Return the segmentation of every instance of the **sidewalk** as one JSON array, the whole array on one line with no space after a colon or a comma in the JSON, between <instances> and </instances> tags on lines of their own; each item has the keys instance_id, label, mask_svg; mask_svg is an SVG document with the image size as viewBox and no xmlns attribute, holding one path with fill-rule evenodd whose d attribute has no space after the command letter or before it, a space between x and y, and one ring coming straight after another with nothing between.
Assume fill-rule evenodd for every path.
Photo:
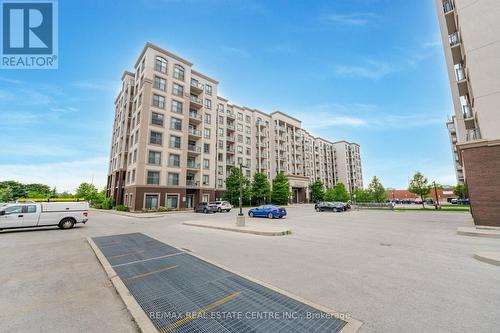
<instances>
[{"instance_id":1,"label":"sidewalk","mask_svg":"<svg viewBox=\"0 0 500 333\"><path fill-rule=\"evenodd\" d=\"M228 231L253 234L264 236L282 236L291 234L291 231L288 227L284 226L282 220L262 220L256 221L247 217L245 227L236 227L236 221L214 220L200 220L183 222L184 225L206 228Z\"/></svg>"},{"instance_id":2,"label":"sidewalk","mask_svg":"<svg viewBox=\"0 0 500 333\"><path fill-rule=\"evenodd\" d=\"M91 208L88 210L92 211L96 211L111 214L124 216L138 218L156 218L163 217L167 215L183 213L191 213L194 211L190 210L179 211L161 212L125 212L121 211L111 210L97 209Z\"/></svg>"}]
</instances>

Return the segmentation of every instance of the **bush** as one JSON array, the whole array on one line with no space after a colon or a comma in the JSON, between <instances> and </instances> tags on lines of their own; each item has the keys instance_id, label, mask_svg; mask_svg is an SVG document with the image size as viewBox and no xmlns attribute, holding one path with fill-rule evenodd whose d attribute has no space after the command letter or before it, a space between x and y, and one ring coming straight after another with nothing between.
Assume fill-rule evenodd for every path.
<instances>
[{"instance_id":1,"label":"bush","mask_svg":"<svg viewBox=\"0 0 500 333\"><path fill-rule=\"evenodd\" d=\"M101 209L104 209L109 210L113 208L113 200L110 198L106 198L102 201L101 205Z\"/></svg>"},{"instance_id":2,"label":"bush","mask_svg":"<svg viewBox=\"0 0 500 333\"><path fill-rule=\"evenodd\" d=\"M116 210L119 211L128 212L129 210L127 206L121 204L116 206Z\"/></svg>"},{"instance_id":3,"label":"bush","mask_svg":"<svg viewBox=\"0 0 500 333\"><path fill-rule=\"evenodd\" d=\"M92 208L98 209L102 209L102 205L100 204L96 204L92 206L94 207Z\"/></svg>"},{"instance_id":4,"label":"bush","mask_svg":"<svg viewBox=\"0 0 500 333\"><path fill-rule=\"evenodd\" d=\"M165 208L167 207L160 206L157 211L160 212L169 212L174 210L175 209L169 208Z\"/></svg>"}]
</instances>

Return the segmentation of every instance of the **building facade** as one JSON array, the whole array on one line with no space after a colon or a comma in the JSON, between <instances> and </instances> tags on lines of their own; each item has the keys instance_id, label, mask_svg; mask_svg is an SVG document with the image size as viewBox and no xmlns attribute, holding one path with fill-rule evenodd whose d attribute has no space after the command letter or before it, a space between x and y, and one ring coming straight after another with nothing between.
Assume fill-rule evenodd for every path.
<instances>
[{"instance_id":1,"label":"building facade","mask_svg":"<svg viewBox=\"0 0 500 333\"><path fill-rule=\"evenodd\" d=\"M191 63L168 51L149 43L144 48L134 67L134 72L125 72L122 77L122 88L115 101L115 111L108 177L108 194L118 204L122 203L134 211L155 209L161 206L174 209L192 208L198 202L221 199L225 190L225 180L232 167L242 165L244 174L250 179L256 172L263 172L271 181L279 172L287 175L293 197L292 202L309 202L309 184L319 178L329 188L342 181L350 191L363 186L360 151L359 144L343 141L333 142L313 136L301 127L301 121L280 111L270 113L232 104L226 99L217 95L219 82L193 69Z\"/></svg>"},{"instance_id":2,"label":"building facade","mask_svg":"<svg viewBox=\"0 0 500 333\"><path fill-rule=\"evenodd\" d=\"M456 116L452 116L446 124L448 130L453 159L454 166L457 184L465 184L465 180L463 167L461 164L459 157L457 145L458 141L458 136L457 131L458 125Z\"/></svg>"},{"instance_id":3,"label":"building facade","mask_svg":"<svg viewBox=\"0 0 500 333\"><path fill-rule=\"evenodd\" d=\"M456 145L459 163L463 167L464 179L467 184L475 225L500 226L500 207L493 193L500 187L500 42L500 26L498 22L500 15L500 2L496 0L436 0L437 10L442 36L455 112L454 127L456 138Z\"/></svg>"}]
</instances>

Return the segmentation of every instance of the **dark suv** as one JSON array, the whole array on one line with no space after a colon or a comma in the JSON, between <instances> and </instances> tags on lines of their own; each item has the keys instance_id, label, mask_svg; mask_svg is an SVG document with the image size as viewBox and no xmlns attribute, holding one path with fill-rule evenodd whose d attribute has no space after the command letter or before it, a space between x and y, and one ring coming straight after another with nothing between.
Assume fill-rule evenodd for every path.
<instances>
[{"instance_id":1,"label":"dark suv","mask_svg":"<svg viewBox=\"0 0 500 333\"><path fill-rule=\"evenodd\" d=\"M196 205L194 209L195 212L212 213L213 213L217 212L218 208L218 206L217 205L206 202L201 202Z\"/></svg>"}]
</instances>

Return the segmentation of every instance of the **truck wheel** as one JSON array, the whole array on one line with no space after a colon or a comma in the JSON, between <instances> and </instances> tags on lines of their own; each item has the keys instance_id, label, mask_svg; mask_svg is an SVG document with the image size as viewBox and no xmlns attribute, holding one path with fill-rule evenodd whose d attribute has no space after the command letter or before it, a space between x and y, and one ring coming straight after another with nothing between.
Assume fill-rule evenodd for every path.
<instances>
[{"instance_id":1,"label":"truck wheel","mask_svg":"<svg viewBox=\"0 0 500 333\"><path fill-rule=\"evenodd\" d=\"M70 218L65 218L58 224L59 228L64 229L69 229L73 228L75 223L74 219Z\"/></svg>"}]
</instances>

